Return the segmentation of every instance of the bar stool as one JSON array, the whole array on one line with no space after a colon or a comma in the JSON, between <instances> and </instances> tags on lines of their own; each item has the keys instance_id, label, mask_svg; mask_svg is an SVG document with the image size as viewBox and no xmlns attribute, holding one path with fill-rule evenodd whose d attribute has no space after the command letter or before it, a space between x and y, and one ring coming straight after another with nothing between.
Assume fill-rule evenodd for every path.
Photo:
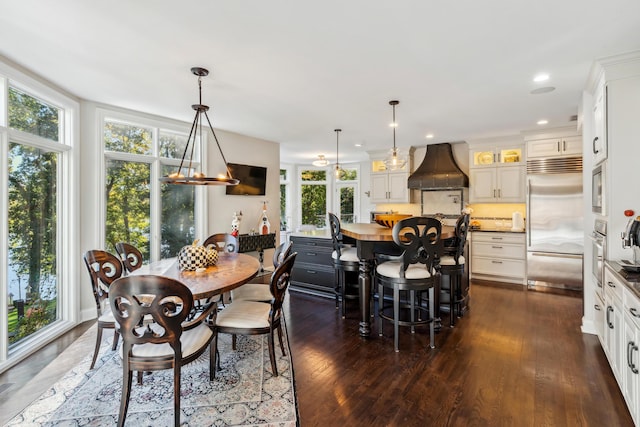
<instances>
[{"instance_id":1,"label":"bar stool","mask_svg":"<svg viewBox=\"0 0 640 427\"><path fill-rule=\"evenodd\" d=\"M452 246L445 246L445 254L439 259L440 271L442 276L440 297L441 301L448 298L450 315L450 327L454 327L455 323L456 313L461 316L461 310L460 306L463 301L462 290L462 279L465 269L465 263L464 252L469 224L469 214L463 214L456 220L455 235Z\"/></svg>"},{"instance_id":2,"label":"bar stool","mask_svg":"<svg viewBox=\"0 0 640 427\"><path fill-rule=\"evenodd\" d=\"M332 213L328 213L334 251L332 253L332 257L334 261L335 275L335 295L336 309L338 309L340 301L342 302L342 318L346 318L345 298L357 298L357 296L351 295L346 292L347 285L345 272L358 272L360 263L357 254L357 248L343 244L342 239L340 222L336 215ZM353 286L358 287L357 281Z\"/></svg>"}]
</instances>

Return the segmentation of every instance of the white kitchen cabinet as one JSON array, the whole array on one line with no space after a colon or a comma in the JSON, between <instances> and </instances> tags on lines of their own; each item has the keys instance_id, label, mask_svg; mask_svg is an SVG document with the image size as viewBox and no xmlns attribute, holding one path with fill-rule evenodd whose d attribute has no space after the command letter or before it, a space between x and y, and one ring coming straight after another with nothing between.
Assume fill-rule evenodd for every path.
<instances>
[{"instance_id":1,"label":"white kitchen cabinet","mask_svg":"<svg viewBox=\"0 0 640 427\"><path fill-rule=\"evenodd\" d=\"M626 360L623 345L624 334L623 317L623 309L622 298L624 285L615 277L608 267L605 271L604 283L605 303L606 307L605 316L605 328L604 332L605 350L613 373L622 389L623 389L623 364Z\"/></svg>"},{"instance_id":2,"label":"white kitchen cabinet","mask_svg":"<svg viewBox=\"0 0 640 427\"><path fill-rule=\"evenodd\" d=\"M470 273L472 279L480 279L520 284L524 284L526 265L525 233L495 232L489 232L473 231L471 241L471 258Z\"/></svg>"},{"instance_id":3,"label":"white kitchen cabinet","mask_svg":"<svg viewBox=\"0 0 640 427\"><path fill-rule=\"evenodd\" d=\"M640 416L640 404L639 400L640 378L640 300L626 286L623 291L624 321L624 363L622 368L623 372L623 393L629 409L637 426Z\"/></svg>"},{"instance_id":4,"label":"white kitchen cabinet","mask_svg":"<svg viewBox=\"0 0 640 427\"><path fill-rule=\"evenodd\" d=\"M371 175L371 203L409 203L409 190L407 185L409 174L406 172L385 172L381 173L376 173Z\"/></svg>"},{"instance_id":5,"label":"white kitchen cabinet","mask_svg":"<svg viewBox=\"0 0 640 427\"><path fill-rule=\"evenodd\" d=\"M582 138L579 136L564 136L552 138L527 141L527 159L538 158L543 158L564 157L582 155Z\"/></svg>"},{"instance_id":6,"label":"white kitchen cabinet","mask_svg":"<svg viewBox=\"0 0 640 427\"><path fill-rule=\"evenodd\" d=\"M599 341L604 348L605 343L604 339L605 319L605 315L606 305L599 292L594 291L594 308L595 312L594 321L594 325Z\"/></svg>"},{"instance_id":7,"label":"white kitchen cabinet","mask_svg":"<svg viewBox=\"0 0 640 427\"><path fill-rule=\"evenodd\" d=\"M607 111L606 107L607 103L607 87L603 78L602 78L598 84L595 95L594 104L592 112L593 118L593 130L594 134L592 139L591 146L593 165L597 165L607 158L607 140L606 119Z\"/></svg>"},{"instance_id":8,"label":"white kitchen cabinet","mask_svg":"<svg viewBox=\"0 0 640 427\"><path fill-rule=\"evenodd\" d=\"M384 162L385 157L389 151L377 151L369 152L371 163L371 174L370 201L375 204L388 203L411 203L411 193L408 187L408 180L411 169L411 159L412 149L408 155L404 154L405 165L401 169L395 170L388 170Z\"/></svg>"},{"instance_id":9,"label":"white kitchen cabinet","mask_svg":"<svg viewBox=\"0 0 640 427\"><path fill-rule=\"evenodd\" d=\"M504 166L524 165L524 160L522 154L522 144L510 144L508 145L502 145L498 146L486 145L470 148L470 168L482 168Z\"/></svg>"},{"instance_id":10,"label":"white kitchen cabinet","mask_svg":"<svg viewBox=\"0 0 640 427\"><path fill-rule=\"evenodd\" d=\"M507 166L503 167L482 168L470 169L470 193L469 197L471 203L490 203L494 202L503 203L525 203L525 181L526 171L524 166Z\"/></svg>"}]
</instances>

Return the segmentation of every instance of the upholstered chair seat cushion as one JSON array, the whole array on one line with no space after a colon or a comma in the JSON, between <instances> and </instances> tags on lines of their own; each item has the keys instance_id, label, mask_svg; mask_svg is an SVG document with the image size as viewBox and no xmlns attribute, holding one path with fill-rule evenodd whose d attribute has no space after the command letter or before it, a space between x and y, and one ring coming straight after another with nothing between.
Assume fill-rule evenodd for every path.
<instances>
[{"instance_id":1,"label":"upholstered chair seat cushion","mask_svg":"<svg viewBox=\"0 0 640 427\"><path fill-rule=\"evenodd\" d=\"M204 323L202 323L194 328L183 332L180 338L183 358L187 358L203 347L209 340L213 334L212 329ZM133 346L132 350L134 357L165 357L172 358L174 355L174 351L168 343L156 344L148 343ZM155 323L152 323L151 328L162 334L162 327ZM141 334L146 326L140 329ZM122 345L120 351L120 356L122 356Z\"/></svg>"},{"instance_id":2,"label":"upholstered chair seat cushion","mask_svg":"<svg viewBox=\"0 0 640 427\"><path fill-rule=\"evenodd\" d=\"M262 301L269 302L273 297L270 291L268 284L252 283L248 283L237 288L231 291L231 296L232 302L237 302L243 300L258 301Z\"/></svg>"},{"instance_id":3,"label":"upholstered chair seat cushion","mask_svg":"<svg viewBox=\"0 0 640 427\"><path fill-rule=\"evenodd\" d=\"M380 275L391 278L400 278L400 271L402 268L402 262L390 261L379 264L376 269L376 272ZM405 272L405 279L423 279L431 277L431 274L423 264L410 264Z\"/></svg>"},{"instance_id":4,"label":"upholstered chair seat cushion","mask_svg":"<svg viewBox=\"0 0 640 427\"><path fill-rule=\"evenodd\" d=\"M269 328L269 313L272 305L261 302L240 300L242 301L234 302L218 313L216 321L216 325L220 327L230 327L242 329L245 328Z\"/></svg>"},{"instance_id":5,"label":"upholstered chair seat cushion","mask_svg":"<svg viewBox=\"0 0 640 427\"><path fill-rule=\"evenodd\" d=\"M439 264L443 266L446 265L456 265L456 261L454 256L448 255L447 255L440 257ZM464 256L459 256L457 265L461 265L465 264L465 260Z\"/></svg>"},{"instance_id":6,"label":"upholstered chair seat cushion","mask_svg":"<svg viewBox=\"0 0 640 427\"><path fill-rule=\"evenodd\" d=\"M353 247L343 247L345 248L341 248L341 252L340 261L351 262L359 262L359 259L357 255L357 249ZM332 251L332 257L334 260L338 257L336 251Z\"/></svg>"}]
</instances>

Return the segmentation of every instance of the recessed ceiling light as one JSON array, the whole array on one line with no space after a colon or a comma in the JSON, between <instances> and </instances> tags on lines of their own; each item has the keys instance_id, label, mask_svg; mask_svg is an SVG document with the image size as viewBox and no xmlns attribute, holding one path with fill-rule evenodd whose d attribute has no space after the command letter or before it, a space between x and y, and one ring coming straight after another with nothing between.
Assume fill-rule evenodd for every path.
<instances>
[{"instance_id":1,"label":"recessed ceiling light","mask_svg":"<svg viewBox=\"0 0 640 427\"><path fill-rule=\"evenodd\" d=\"M529 93L534 94L542 94L551 92L555 90L555 87L542 87L533 90Z\"/></svg>"},{"instance_id":2,"label":"recessed ceiling light","mask_svg":"<svg viewBox=\"0 0 640 427\"><path fill-rule=\"evenodd\" d=\"M354 146L357 147L362 147L362 143L355 143Z\"/></svg>"},{"instance_id":3,"label":"recessed ceiling light","mask_svg":"<svg viewBox=\"0 0 640 427\"><path fill-rule=\"evenodd\" d=\"M548 120L544 119L540 120L536 123L539 125L543 125L548 124Z\"/></svg>"},{"instance_id":4,"label":"recessed ceiling light","mask_svg":"<svg viewBox=\"0 0 640 427\"><path fill-rule=\"evenodd\" d=\"M537 75L536 75L533 80L533 81L537 83L541 82L546 81L548 80L550 76L548 74L542 73Z\"/></svg>"},{"instance_id":5,"label":"recessed ceiling light","mask_svg":"<svg viewBox=\"0 0 640 427\"><path fill-rule=\"evenodd\" d=\"M434 137L435 136L431 133L427 134L425 137L428 139L433 139Z\"/></svg>"}]
</instances>

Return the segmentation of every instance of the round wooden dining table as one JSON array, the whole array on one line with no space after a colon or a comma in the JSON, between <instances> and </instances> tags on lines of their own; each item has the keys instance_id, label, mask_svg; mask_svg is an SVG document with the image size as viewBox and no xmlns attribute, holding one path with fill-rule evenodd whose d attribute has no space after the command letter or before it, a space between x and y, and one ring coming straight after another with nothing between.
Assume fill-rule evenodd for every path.
<instances>
[{"instance_id":1,"label":"round wooden dining table","mask_svg":"<svg viewBox=\"0 0 640 427\"><path fill-rule=\"evenodd\" d=\"M217 265L207 267L201 271L183 271L179 269L177 258L165 259L145 265L130 275L158 275L178 280L190 289L195 299L204 299L230 291L246 283L257 275L260 269L260 262L252 256L240 253L226 253L220 252Z\"/></svg>"}]
</instances>

